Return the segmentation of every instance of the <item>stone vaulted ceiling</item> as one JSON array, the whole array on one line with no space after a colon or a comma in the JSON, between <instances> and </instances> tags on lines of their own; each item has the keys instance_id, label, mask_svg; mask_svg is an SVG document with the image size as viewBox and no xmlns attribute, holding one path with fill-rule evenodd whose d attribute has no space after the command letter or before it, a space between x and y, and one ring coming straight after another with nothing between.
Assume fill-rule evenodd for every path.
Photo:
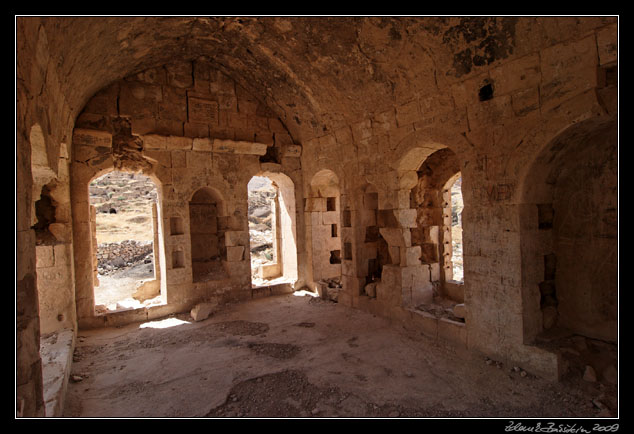
<instances>
[{"instance_id":1,"label":"stone vaulted ceiling","mask_svg":"<svg viewBox=\"0 0 634 434\"><path fill-rule=\"evenodd\" d=\"M75 117L93 94L114 81L131 74L176 60L191 60L204 57L243 86L277 113L295 137L300 140L321 135L341 125L390 108L396 104L433 93L471 71L513 54L517 18L405 17L48 17L43 20L47 38L45 43L57 65L61 86Z\"/></svg>"}]
</instances>

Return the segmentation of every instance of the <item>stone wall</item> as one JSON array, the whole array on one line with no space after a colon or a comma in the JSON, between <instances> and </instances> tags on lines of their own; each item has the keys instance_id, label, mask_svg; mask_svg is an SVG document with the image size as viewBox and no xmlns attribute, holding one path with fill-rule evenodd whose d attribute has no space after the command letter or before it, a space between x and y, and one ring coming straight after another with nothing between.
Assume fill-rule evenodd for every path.
<instances>
[{"instance_id":1,"label":"stone wall","mask_svg":"<svg viewBox=\"0 0 634 434\"><path fill-rule=\"evenodd\" d=\"M38 294L36 239L32 225L36 222L34 206L39 197L42 185L58 176L62 186L68 191L69 185L68 170L59 166L60 159L68 159L67 148L74 120L51 50L50 36L38 17L21 20L16 27L16 69L21 79L16 81L16 159L16 342L16 363L17 413L26 416L44 416L44 408L39 340L41 323L55 324L59 311L53 308L49 317L40 318L40 298ZM65 287L66 292L61 303L67 307L62 313L74 329L75 314L73 286ZM60 278L72 283L73 275L72 265L59 270ZM50 288L47 292L47 299L51 301L55 294ZM40 176L43 172L48 181L44 182ZM68 237L65 242L70 243L72 238Z\"/></svg>"},{"instance_id":2,"label":"stone wall","mask_svg":"<svg viewBox=\"0 0 634 434\"><path fill-rule=\"evenodd\" d=\"M298 284L311 284L321 237L312 231L312 218L322 211L313 211L311 179L325 169L337 179L340 211L350 211L352 227L340 231L342 262L340 266L343 285L338 301L384 315L437 339L505 360L516 360L548 376L558 369L556 356L531 345L544 329L544 311L541 300L552 280L558 293L557 316L583 334L598 331L605 337L614 336L614 310L618 287L614 281L615 196L613 163L597 154L605 164L595 168L591 159L562 158L556 188L531 194L552 148L573 149L584 140L602 144L598 132L614 143L618 102L618 17L357 17L294 19L290 17L19 17L16 21L16 158L16 335L18 412L27 416L44 414L39 347L40 326L50 312L41 301L58 293L38 284L38 260L45 271L51 263L62 280L72 283L62 297L67 310L77 313L82 326L100 325L93 321L92 277L93 273L88 182L113 169L150 174L158 184L161 270L168 306L140 314L114 317L113 321L127 321L186 309L195 300L212 296L236 296L247 291L248 255L226 266L232 278L226 284L194 284L191 279L191 246L188 203L196 190L209 186L222 193L225 208L222 223L230 237L224 246L236 252L248 245L246 182L255 174L267 171L287 174L295 187ZM463 180L464 278L465 324L458 325L415 314L403 304L414 286L402 285L424 266L409 259L417 255L410 236L416 227L409 196L418 179L416 171L433 152L447 148L455 154ZM366 258L360 256L358 204L353 197L370 183L377 190L377 214L390 258L381 281L393 279L380 300L362 297ZM575 290L564 283L579 270L571 263L566 245L582 247L580 266L598 267L593 248L606 260L579 304L565 304ZM35 204L53 180L63 200L55 200L55 221L49 220L41 258L35 254L39 228ZM575 206L565 199L577 181L568 171L589 173L582 200L601 210L589 219L556 220ZM552 230L539 229L540 216L551 202L555 211ZM59 258L70 259L70 265L57 269ZM73 249L56 256L59 244ZM552 270L551 253L557 257L554 280ZM592 321L578 320L585 309Z\"/></svg>"}]
</instances>

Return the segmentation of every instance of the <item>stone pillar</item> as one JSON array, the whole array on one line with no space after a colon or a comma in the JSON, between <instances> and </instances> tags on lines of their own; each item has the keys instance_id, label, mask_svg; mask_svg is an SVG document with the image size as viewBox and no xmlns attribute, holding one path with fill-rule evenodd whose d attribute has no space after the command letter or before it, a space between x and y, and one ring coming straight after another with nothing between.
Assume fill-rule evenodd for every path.
<instances>
[{"instance_id":1,"label":"stone pillar","mask_svg":"<svg viewBox=\"0 0 634 434\"><path fill-rule=\"evenodd\" d=\"M283 269L283 264L281 252L281 248L282 244L281 239L282 230L281 225L281 220L278 218L280 210L278 202L278 198L279 192L278 192L275 198L270 200L271 218L271 227L274 228L275 233L274 233L272 250L273 252L273 261L278 264L281 273Z\"/></svg>"},{"instance_id":2,"label":"stone pillar","mask_svg":"<svg viewBox=\"0 0 634 434\"><path fill-rule=\"evenodd\" d=\"M160 280L160 272L159 239L158 214L157 205L158 204L154 203L152 205L152 213L153 235L153 254L154 276L155 279Z\"/></svg>"},{"instance_id":3,"label":"stone pillar","mask_svg":"<svg viewBox=\"0 0 634 434\"><path fill-rule=\"evenodd\" d=\"M91 230L92 250L92 260L93 282L93 286L98 287L100 283L98 276L98 246L96 234L96 208L92 205L90 205L90 226Z\"/></svg>"},{"instance_id":4,"label":"stone pillar","mask_svg":"<svg viewBox=\"0 0 634 434\"><path fill-rule=\"evenodd\" d=\"M16 416L41 417L45 415L41 359L39 352L40 336L40 325L38 311L38 298L36 276L35 235L31 227L32 180L30 166L30 146L24 134L17 134L17 141L16 184L17 188L16 213L16 371Z\"/></svg>"}]
</instances>

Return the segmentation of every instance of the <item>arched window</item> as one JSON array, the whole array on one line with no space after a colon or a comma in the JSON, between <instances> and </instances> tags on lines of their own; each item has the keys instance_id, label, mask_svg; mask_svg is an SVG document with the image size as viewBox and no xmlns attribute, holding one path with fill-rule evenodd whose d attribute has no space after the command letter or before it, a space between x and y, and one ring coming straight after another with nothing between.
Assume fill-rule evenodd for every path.
<instances>
[{"instance_id":1,"label":"arched window","mask_svg":"<svg viewBox=\"0 0 634 434\"><path fill-rule=\"evenodd\" d=\"M462 233L462 212L464 207L461 187L462 179L458 173L458 178L449 186L451 214L450 235L451 233L451 254L450 256L452 275L449 280L460 282L464 281L463 262Z\"/></svg>"}]
</instances>

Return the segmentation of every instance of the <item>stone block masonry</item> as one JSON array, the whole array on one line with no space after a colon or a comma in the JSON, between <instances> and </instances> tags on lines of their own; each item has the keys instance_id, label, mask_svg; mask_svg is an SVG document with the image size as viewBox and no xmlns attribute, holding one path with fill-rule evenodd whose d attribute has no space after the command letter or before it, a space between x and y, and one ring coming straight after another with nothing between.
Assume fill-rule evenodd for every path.
<instances>
[{"instance_id":1,"label":"stone block masonry","mask_svg":"<svg viewBox=\"0 0 634 434\"><path fill-rule=\"evenodd\" d=\"M158 185L155 252L164 306L113 317L111 323L187 311L204 300L238 301L250 298L247 185L252 176L268 171L289 176L297 210L280 208L280 217L291 216L299 285L313 289L321 278L341 281L337 301L412 325L443 341L456 341L495 360L522 361L527 371L554 378L561 372L557 355L538 347L544 328L565 327L580 335L614 342L618 334L618 17L337 17L322 19L239 17L26 17L16 19L17 322L17 405L21 416L43 415L41 362L36 350L43 330L103 326L108 320L94 315L95 221L89 199L89 182L111 170L149 175ZM451 233L442 181L457 172L462 176L464 285L451 282ZM407 313L432 295L465 303L465 322L458 325ZM216 209L197 228L191 218L192 197L202 190ZM212 261L197 261L197 245L213 241ZM373 214L363 215L360 197L369 191L376 195L367 203ZM362 295L369 281L375 282L373 299ZM194 263L202 278L194 281Z\"/></svg>"}]
</instances>

